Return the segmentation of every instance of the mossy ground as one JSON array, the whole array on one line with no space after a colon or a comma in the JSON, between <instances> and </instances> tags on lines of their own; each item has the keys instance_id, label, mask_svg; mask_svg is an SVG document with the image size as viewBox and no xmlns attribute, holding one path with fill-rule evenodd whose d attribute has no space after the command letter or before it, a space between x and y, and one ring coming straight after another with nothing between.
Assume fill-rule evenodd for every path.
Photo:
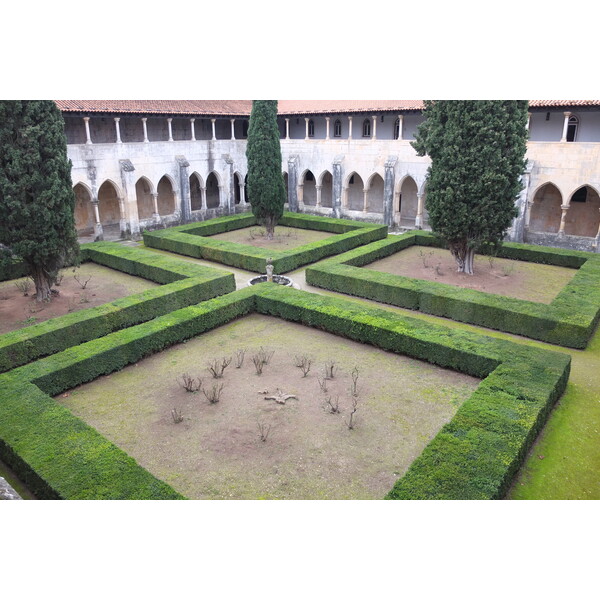
<instances>
[{"instance_id":1,"label":"mossy ground","mask_svg":"<svg viewBox=\"0 0 600 600\"><path fill-rule=\"evenodd\" d=\"M76 389L57 399L136 459L142 466L189 498L220 498L355 499L382 498L479 383L476 379L303 326L260 315L251 315ZM221 381L225 387L220 402L210 405L202 393L186 393L175 380L184 373L203 378L205 388ZM233 362L226 370L222 380L213 380L205 366L212 357L230 356L237 348L247 348L244 365L238 370ZM355 365L359 370L358 420L355 430L347 427L351 404L351 371ZM317 375L322 375L324 362L333 359L339 366L326 394L320 391ZM259 377L250 358L261 346L274 350L273 358ZM265 389L272 393L278 389L299 396L281 405L264 399ZM294 363L296 354L310 356L314 362L306 378ZM328 413L324 398L339 399L340 414ZM257 423L272 427L267 440L261 442ZM176 425L170 413L175 407L185 419Z\"/></svg>"}]
</instances>

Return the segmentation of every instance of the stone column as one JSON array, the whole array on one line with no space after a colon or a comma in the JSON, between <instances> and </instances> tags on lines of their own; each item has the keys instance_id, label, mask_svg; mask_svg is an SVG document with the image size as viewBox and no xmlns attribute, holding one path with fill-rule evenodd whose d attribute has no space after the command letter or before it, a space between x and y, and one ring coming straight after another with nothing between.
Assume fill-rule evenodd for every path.
<instances>
[{"instance_id":1,"label":"stone column","mask_svg":"<svg viewBox=\"0 0 600 600\"><path fill-rule=\"evenodd\" d=\"M180 219L182 223L188 223L191 219L191 197L188 168L190 166L185 156L179 155L174 157L179 168L179 177L180 199L181 203L180 212Z\"/></svg>"},{"instance_id":2,"label":"stone column","mask_svg":"<svg viewBox=\"0 0 600 600\"><path fill-rule=\"evenodd\" d=\"M191 141L196 141L195 132L195 118L190 118L191 134Z\"/></svg>"},{"instance_id":3,"label":"stone column","mask_svg":"<svg viewBox=\"0 0 600 600\"><path fill-rule=\"evenodd\" d=\"M168 129L169 135L168 141L172 142L173 141L172 130L172 118L167 118L168 125Z\"/></svg>"},{"instance_id":4,"label":"stone column","mask_svg":"<svg viewBox=\"0 0 600 600\"><path fill-rule=\"evenodd\" d=\"M527 117L526 130L529 131L530 129L530 124L532 113L530 112L527 113Z\"/></svg>"},{"instance_id":5,"label":"stone column","mask_svg":"<svg viewBox=\"0 0 600 600\"><path fill-rule=\"evenodd\" d=\"M558 237L560 237L561 238L565 236L564 229L565 229L566 219L567 212L569 208L569 204L565 204L561 205L561 211L562 211L560 224L558 233Z\"/></svg>"},{"instance_id":6,"label":"stone column","mask_svg":"<svg viewBox=\"0 0 600 600\"><path fill-rule=\"evenodd\" d=\"M296 155L291 155L288 159L288 210L292 212L298 212L298 188L297 184L298 178L297 170L298 156Z\"/></svg>"},{"instance_id":7,"label":"stone column","mask_svg":"<svg viewBox=\"0 0 600 600\"><path fill-rule=\"evenodd\" d=\"M375 115L372 116L373 123L372 134L371 139L376 140L376 132L377 116Z\"/></svg>"},{"instance_id":8,"label":"stone column","mask_svg":"<svg viewBox=\"0 0 600 600\"><path fill-rule=\"evenodd\" d=\"M149 142L147 128L147 118L142 118L143 127L144 135L144 142L147 143Z\"/></svg>"},{"instance_id":9,"label":"stone column","mask_svg":"<svg viewBox=\"0 0 600 600\"><path fill-rule=\"evenodd\" d=\"M119 203L120 215L120 235L121 239L127 239L127 220L125 206L125 199L122 195L118 199Z\"/></svg>"},{"instance_id":10,"label":"stone column","mask_svg":"<svg viewBox=\"0 0 600 600\"><path fill-rule=\"evenodd\" d=\"M216 128L215 130L216 119L212 118L211 120L212 132L212 140L216 140Z\"/></svg>"},{"instance_id":11,"label":"stone column","mask_svg":"<svg viewBox=\"0 0 600 600\"><path fill-rule=\"evenodd\" d=\"M120 124L119 126L120 118L118 117L114 117L114 119L116 130L116 143L122 143L122 142L120 134Z\"/></svg>"},{"instance_id":12,"label":"stone column","mask_svg":"<svg viewBox=\"0 0 600 600\"><path fill-rule=\"evenodd\" d=\"M246 204L245 191L245 186L243 182L241 182L240 184L239 182L240 194L240 203L241 205L245 205Z\"/></svg>"},{"instance_id":13,"label":"stone column","mask_svg":"<svg viewBox=\"0 0 600 600\"><path fill-rule=\"evenodd\" d=\"M330 138L330 117L325 117L326 121L326 138L324 139L329 140Z\"/></svg>"},{"instance_id":14,"label":"stone column","mask_svg":"<svg viewBox=\"0 0 600 600\"><path fill-rule=\"evenodd\" d=\"M160 216L158 210L158 193L151 193L153 201L153 205L154 211L152 216L156 223L158 225L161 221Z\"/></svg>"},{"instance_id":15,"label":"stone column","mask_svg":"<svg viewBox=\"0 0 600 600\"><path fill-rule=\"evenodd\" d=\"M206 188L204 185L202 188L201 186L201 210L207 210Z\"/></svg>"},{"instance_id":16,"label":"stone column","mask_svg":"<svg viewBox=\"0 0 600 600\"><path fill-rule=\"evenodd\" d=\"M287 118L285 119L286 125L286 136L285 138L286 140L289 139L289 118Z\"/></svg>"},{"instance_id":17,"label":"stone column","mask_svg":"<svg viewBox=\"0 0 600 600\"><path fill-rule=\"evenodd\" d=\"M363 213L366 213L367 211L368 195L368 191L365 187L363 190Z\"/></svg>"},{"instance_id":18,"label":"stone column","mask_svg":"<svg viewBox=\"0 0 600 600\"><path fill-rule=\"evenodd\" d=\"M92 144L89 125L90 118L88 117L83 117L86 133L86 144Z\"/></svg>"},{"instance_id":19,"label":"stone column","mask_svg":"<svg viewBox=\"0 0 600 600\"><path fill-rule=\"evenodd\" d=\"M384 190L383 205L383 217L384 223L390 227L393 225L393 216L394 212L393 209L395 181L395 165L397 161L397 157L393 156L389 156L385 164Z\"/></svg>"},{"instance_id":20,"label":"stone column","mask_svg":"<svg viewBox=\"0 0 600 600\"><path fill-rule=\"evenodd\" d=\"M321 193L322 187L321 185L317 185L316 188L316 206L317 208L321 207Z\"/></svg>"},{"instance_id":21,"label":"stone column","mask_svg":"<svg viewBox=\"0 0 600 600\"><path fill-rule=\"evenodd\" d=\"M100 221L99 208L99 203L97 199L91 201L93 206L95 222L94 229L95 238L94 241L103 241L103 229L102 225Z\"/></svg>"},{"instance_id":22,"label":"stone column","mask_svg":"<svg viewBox=\"0 0 600 600\"><path fill-rule=\"evenodd\" d=\"M139 222L139 218L135 193L135 179L134 174L135 168L130 159L121 159L119 161L121 176L123 204L121 218L123 221L121 224L121 238L140 239Z\"/></svg>"},{"instance_id":23,"label":"stone column","mask_svg":"<svg viewBox=\"0 0 600 600\"><path fill-rule=\"evenodd\" d=\"M415 220L415 225L418 229L422 229L423 225L423 221L424 199L424 193L417 193L417 198L418 202L417 207L417 214Z\"/></svg>"},{"instance_id":24,"label":"stone column","mask_svg":"<svg viewBox=\"0 0 600 600\"><path fill-rule=\"evenodd\" d=\"M341 214L342 196L343 192L342 185L342 167L343 155L335 156L332 166L333 173L332 174L332 211L331 216L334 218L340 218Z\"/></svg>"},{"instance_id":25,"label":"stone column","mask_svg":"<svg viewBox=\"0 0 600 600\"><path fill-rule=\"evenodd\" d=\"M309 118L305 117L305 140L308 140L309 138Z\"/></svg>"},{"instance_id":26,"label":"stone column","mask_svg":"<svg viewBox=\"0 0 600 600\"><path fill-rule=\"evenodd\" d=\"M230 119L231 125L231 140L235 140L235 136L234 127L235 119L231 118L233 119Z\"/></svg>"},{"instance_id":27,"label":"stone column","mask_svg":"<svg viewBox=\"0 0 600 600\"><path fill-rule=\"evenodd\" d=\"M562 136L560 141L562 142L566 142L568 129L569 119L572 113L568 111L564 111L564 120Z\"/></svg>"},{"instance_id":28,"label":"stone column","mask_svg":"<svg viewBox=\"0 0 600 600\"><path fill-rule=\"evenodd\" d=\"M352 140L352 116L350 116L348 117L349 127L348 140Z\"/></svg>"},{"instance_id":29,"label":"stone column","mask_svg":"<svg viewBox=\"0 0 600 600\"><path fill-rule=\"evenodd\" d=\"M399 121L398 134L398 140L403 140L403 115L399 115L398 117Z\"/></svg>"}]
</instances>

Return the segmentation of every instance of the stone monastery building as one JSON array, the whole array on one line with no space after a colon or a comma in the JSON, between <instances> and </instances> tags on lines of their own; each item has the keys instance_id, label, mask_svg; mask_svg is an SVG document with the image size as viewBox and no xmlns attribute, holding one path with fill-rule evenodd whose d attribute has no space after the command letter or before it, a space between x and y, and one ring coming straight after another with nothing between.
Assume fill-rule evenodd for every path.
<instances>
[{"instance_id":1,"label":"stone monastery building","mask_svg":"<svg viewBox=\"0 0 600 600\"><path fill-rule=\"evenodd\" d=\"M252 102L239 100L111 101L56 101L64 116L76 201L76 224L80 234L94 239L137 238L142 230L249 210L246 188L246 139ZM428 157L419 157L410 144L422 119L422 101L406 100L300 101L284 100L278 103L278 122L281 136L282 170L287 187L288 210L386 223L392 228L427 228L428 220L425 205ZM523 178L524 188L519 199L520 216L514 221L508 236L512 240L600 252L600 100L581 101L530 101L529 121L528 166Z\"/></svg>"}]
</instances>

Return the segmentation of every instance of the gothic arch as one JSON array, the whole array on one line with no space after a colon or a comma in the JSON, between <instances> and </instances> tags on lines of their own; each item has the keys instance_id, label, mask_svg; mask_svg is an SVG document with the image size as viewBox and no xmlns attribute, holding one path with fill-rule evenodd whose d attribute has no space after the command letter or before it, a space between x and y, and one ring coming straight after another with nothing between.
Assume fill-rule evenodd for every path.
<instances>
[{"instance_id":1,"label":"gothic arch","mask_svg":"<svg viewBox=\"0 0 600 600\"><path fill-rule=\"evenodd\" d=\"M88 232L93 231L94 225L94 214L92 202L92 196L90 188L83 183L77 183L73 188L75 196L74 216L75 220L75 227L78 232Z\"/></svg>"},{"instance_id":2,"label":"gothic arch","mask_svg":"<svg viewBox=\"0 0 600 600\"><path fill-rule=\"evenodd\" d=\"M331 171L326 170L321 173L318 180L321 187L321 207L332 208L333 188L333 177Z\"/></svg>"},{"instance_id":3,"label":"gothic arch","mask_svg":"<svg viewBox=\"0 0 600 600\"><path fill-rule=\"evenodd\" d=\"M416 180L410 175L406 175L399 183L399 190L397 202L395 208L399 217L399 224L402 226L414 226L418 210L418 196L419 192Z\"/></svg>"},{"instance_id":4,"label":"gothic arch","mask_svg":"<svg viewBox=\"0 0 600 600\"><path fill-rule=\"evenodd\" d=\"M569 208L566 214L564 232L568 235L572 235L590 237L597 237L600 225L600 196L595 188L589 185L583 185L578 188L569 196L568 201Z\"/></svg>"},{"instance_id":5,"label":"gothic arch","mask_svg":"<svg viewBox=\"0 0 600 600\"><path fill-rule=\"evenodd\" d=\"M152 195L154 192L153 184L147 177L143 176L137 180L135 185L137 209L138 211L138 217L140 220L152 218L154 211L154 203Z\"/></svg>"},{"instance_id":6,"label":"gothic arch","mask_svg":"<svg viewBox=\"0 0 600 600\"><path fill-rule=\"evenodd\" d=\"M201 210L202 206L202 190L204 186L202 177L196 172L195 172L190 175L189 181L190 191L190 207L192 211Z\"/></svg>"},{"instance_id":7,"label":"gothic arch","mask_svg":"<svg viewBox=\"0 0 600 600\"><path fill-rule=\"evenodd\" d=\"M157 185L157 198L158 214L161 216L165 216L173 214L176 210L176 204L174 187L172 179L167 175L163 175Z\"/></svg>"},{"instance_id":8,"label":"gothic arch","mask_svg":"<svg viewBox=\"0 0 600 600\"><path fill-rule=\"evenodd\" d=\"M364 206L364 185L363 180L359 174L354 171L347 176L344 188L345 192L345 207L349 210L363 211Z\"/></svg>"},{"instance_id":9,"label":"gothic arch","mask_svg":"<svg viewBox=\"0 0 600 600\"><path fill-rule=\"evenodd\" d=\"M533 196L529 219L529 230L536 232L557 233L559 230L562 212L561 208L563 197L560 191L556 185L550 182L546 182L537 188Z\"/></svg>"},{"instance_id":10,"label":"gothic arch","mask_svg":"<svg viewBox=\"0 0 600 600\"><path fill-rule=\"evenodd\" d=\"M103 226L119 224L121 215L120 210L120 192L118 186L110 180L105 180L98 190L98 206L100 222Z\"/></svg>"},{"instance_id":11,"label":"gothic arch","mask_svg":"<svg viewBox=\"0 0 600 600\"><path fill-rule=\"evenodd\" d=\"M374 173L369 179L366 184L367 194L366 202L367 200L366 212L383 213L384 201L384 178L378 173Z\"/></svg>"},{"instance_id":12,"label":"gothic arch","mask_svg":"<svg viewBox=\"0 0 600 600\"><path fill-rule=\"evenodd\" d=\"M302 191L302 200L305 205L314 206L316 205L317 194L316 191L316 180L314 174L311 170L307 169L302 173L301 179Z\"/></svg>"},{"instance_id":13,"label":"gothic arch","mask_svg":"<svg viewBox=\"0 0 600 600\"><path fill-rule=\"evenodd\" d=\"M207 208L216 208L221 205L220 192L221 182L218 174L216 171L212 171L208 176L206 182L206 196Z\"/></svg>"},{"instance_id":14,"label":"gothic arch","mask_svg":"<svg viewBox=\"0 0 600 600\"><path fill-rule=\"evenodd\" d=\"M241 191L240 187L243 181L243 178L239 172L235 172L233 177L234 195L234 204L238 206L241 202Z\"/></svg>"}]
</instances>

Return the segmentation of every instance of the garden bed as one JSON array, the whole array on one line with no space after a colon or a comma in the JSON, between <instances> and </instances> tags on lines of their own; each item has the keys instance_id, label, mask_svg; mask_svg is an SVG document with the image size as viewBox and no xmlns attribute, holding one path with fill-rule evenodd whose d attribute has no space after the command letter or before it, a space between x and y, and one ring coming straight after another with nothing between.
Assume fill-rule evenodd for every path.
<instances>
[{"instance_id":1,"label":"garden bed","mask_svg":"<svg viewBox=\"0 0 600 600\"><path fill-rule=\"evenodd\" d=\"M231 231L210 236L213 239L243 244L257 248L262 248L276 251L294 249L307 244L324 240L335 234L326 232L294 227L278 226L275 227L273 240L268 240L266 236L266 231L264 227L255 226Z\"/></svg>"}]
</instances>

